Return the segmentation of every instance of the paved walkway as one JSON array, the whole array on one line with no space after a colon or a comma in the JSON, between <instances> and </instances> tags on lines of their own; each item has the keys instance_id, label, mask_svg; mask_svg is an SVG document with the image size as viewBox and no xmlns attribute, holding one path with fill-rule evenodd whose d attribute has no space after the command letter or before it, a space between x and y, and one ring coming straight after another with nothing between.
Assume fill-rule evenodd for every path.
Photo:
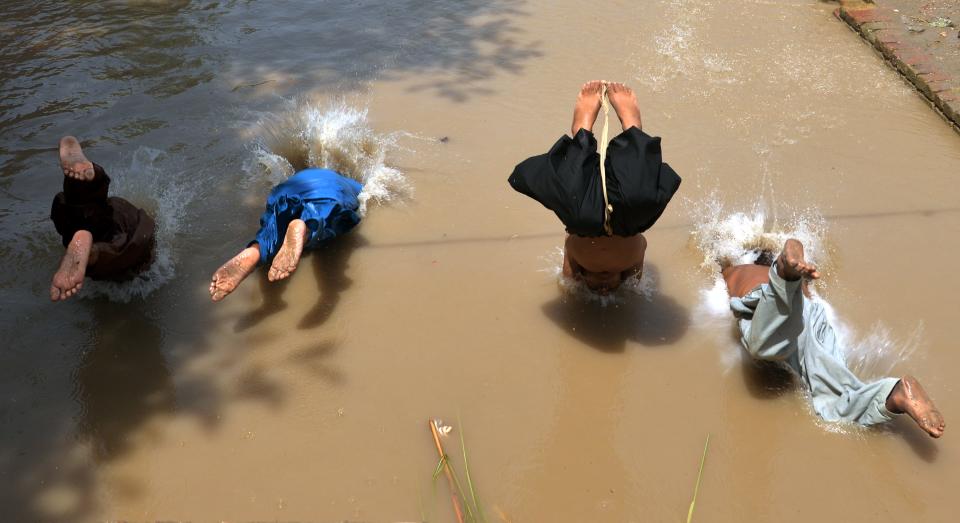
<instances>
[{"instance_id":1,"label":"paved walkway","mask_svg":"<svg viewBox=\"0 0 960 523\"><path fill-rule=\"evenodd\" d=\"M956 0L875 0L875 3L861 0L840 0L841 7L836 11L837 17L844 21L881 52L890 63L916 86L919 91L960 131L960 31L960 3Z\"/></svg>"}]
</instances>

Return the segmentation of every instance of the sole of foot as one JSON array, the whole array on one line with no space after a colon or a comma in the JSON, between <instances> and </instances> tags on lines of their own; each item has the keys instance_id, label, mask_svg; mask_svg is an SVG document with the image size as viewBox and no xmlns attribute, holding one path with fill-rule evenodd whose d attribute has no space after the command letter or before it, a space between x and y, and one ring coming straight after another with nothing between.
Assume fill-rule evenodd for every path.
<instances>
[{"instance_id":1,"label":"sole of foot","mask_svg":"<svg viewBox=\"0 0 960 523\"><path fill-rule=\"evenodd\" d=\"M60 164L65 176L80 180L91 180L94 176L94 170L92 162L87 159L83 153L81 146L77 139L72 136L66 136L60 139L59 150Z\"/></svg>"},{"instance_id":2,"label":"sole of foot","mask_svg":"<svg viewBox=\"0 0 960 523\"><path fill-rule=\"evenodd\" d=\"M607 84L607 96L619 119L624 130L634 127L642 129L641 115L636 96L633 90L624 84L616 82L611 82Z\"/></svg>"},{"instance_id":3,"label":"sole of foot","mask_svg":"<svg viewBox=\"0 0 960 523\"><path fill-rule=\"evenodd\" d=\"M780 276L786 280L791 281L795 281L802 278L815 279L819 278L820 274L815 265L805 261L803 244L799 241L794 239L790 239L785 242L782 252L777 260L777 271Z\"/></svg>"},{"instance_id":4,"label":"sole of foot","mask_svg":"<svg viewBox=\"0 0 960 523\"><path fill-rule=\"evenodd\" d=\"M75 295L82 287L84 278L92 247L92 235L87 231L77 231L68 246L59 268L53 277L50 292L51 301L63 301Z\"/></svg>"},{"instance_id":5,"label":"sole of foot","mask_svg":"<svg viewBox=\"0 0 960 523\"><path fill-rule=\"evenodd\" d=\"M601 106L601 97L603 82L599 80L595 80L583 84L577 98L575 105L571 134L575 136L581 128L591 132Z\"/></svg>"},{"instance_id":6,"label":"sole of foot","mask_svg":"<svg viewBox=\"0 0 960 523\"><path fill-rule=\"evenodd\" d=\"M938 438L943 435L945 428L945 422L942 415L935 406L932 401L918 381L911 376L905 376L898 383L890 395L888 402L888 409L896 413L906 413L915 421L920 428L934 438Z\"/></svg>"},{"instance_id":7,"label":"sole of foot","mask_svg":"<svg viewBox=\"0 0 960 523\"><path fill-rule=\"evenodd\" d=\"M274 259L268 272L268 280L272 282L288 278L294 272L298 266L304 245L306 240L307 226L302 220L297 219L292 221L287 229L283 243Z\"/></svg>"},{"instance_id":8,"label":"sole of foot","mask_svg":"<svg viewBox=\"0 0 960 523\"><path fill-rule=\"evenodd\" d=\"M209 289L212 301L218 302L234 291L245 278L255 269L260 257L259 248L251 246L245 249L218 269L212 277Z\"/></svg>"}]
</instances>

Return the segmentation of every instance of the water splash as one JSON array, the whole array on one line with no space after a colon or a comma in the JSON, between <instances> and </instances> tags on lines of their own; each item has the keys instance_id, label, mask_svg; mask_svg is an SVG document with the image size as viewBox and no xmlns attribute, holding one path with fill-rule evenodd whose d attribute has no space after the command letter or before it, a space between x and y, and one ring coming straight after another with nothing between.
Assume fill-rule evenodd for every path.
<instances>
[{"instance_id":1,"label":"water splash","mask_svg":"<svg viewBox=\"0 0 960 523\"><path fill-rule=\"evenodd\" d=\"M177 258L173 245L174 238L184 227L187 207L197 196L197 185L188 177L171 176L176 168L171 166L170 160L163 151L141 146L134 153L129 168L110 170L111 193L120 196L146 211L155 220L156 226L154 261L148 269L129 281L121 282L86 280L83 289L79 296L83 298L105 297L111 301L128 302L134 298L143 299L174 278Z\"/></svg>"},{"instance_id":2,"label":"water splash","mask_svg":"<svg viewBox=\"0 0 960 523\"><path fill-rule=\"evenodd\" d=\"M363 189L359 196L360 205L359 214L364 215L370 200L380 203L412 196L412 188L403 173L385 164L386 152L398 148L398 139L406 133L377 134L370 126L367 108L355 108L342 101L323 105L300 99L289 102L284 110L264 116L258 123L253 162L248 162L247 169L259 166L273 184L279 183L298 171L310 167L322 167L334 170L363 184Z\"/></svg>"},{"instance_id":3,"label":"water splash","mask_svg":"<svg viewBox=\"0 0 960 523\"><path fill-rule=\"evenodd\" d=\"M630 295L640 296L650 302L656 289L656 281L651 271L644 271L640 277L631 277L624 281L617 290L606 295L602 295L592 290L582 281L564 276L562 271L564 252L563 246L558 246L548 254L540 258L547 266L540 270L556 278L560 289L565 293L585 302L597 303L604 307L622 305L626 303Z\"/></svg>"},{"instance_id":4,"label":"water splash","mask_svg":"<svg viewBox=\"0 0 960 523\"><path fill-rule=\"evenodd\" d=\"M689 209L694 225L691 237L698 251L704 255L700 268L713 268L718 271L721 266L754 263L763 251L778 253L786 239L795 238L803 243L806 258L824 269L830 262L829 251L825 240L828 228L824 217L812 208L800 210L787 210L780 219L778 215L771 218L763 202L755 202L748 211L729 211L717 193L713 193L701 201L684 200L685 206Z\"/></svg>"},{"instance_id":5,"label":"water splash","mask_svg":"<svg viewBox=\"0 0 960 523\"><path fill-rule=\"evenodd\" d=\"M673 1L668 6L663 18L675 21L669 27L653 36L653 53L646 52L633 56L631 60L638 71L643 71L635 78L653 92L669 92L671 83L676 80L681 80L688 86L684 91L695 90L698 96L708 97L714 90L714 85L730 85L740 83L740 78L735 74L734 61L728 56L719 52L707 42L703 41L696 32L695 24L703 15L703 9L711 7L709 3L701 2L696 3ZM692 84L688 81L697 76L699 81ZM657 60L651 63L650 56L657 56Z\"/></svg>"},{"instance_id":6,"label":"water splash","mask_svg":"<svg viewBox=\"0 0 960 523\"><path fill-rule=\"evenodd\" d=\"M891 329L879 321L875 321L866 333L859 333L842 319L831 305L822 298L818 298L824 308L830 322L834 327L839 342L845 349L845 358L848 366L859 378L867 380L899 375L897 371L901 364L914 358L923 341L924 325L919 323L912 332L904 338L895 335Z\"/></svg>"}]
</instances>

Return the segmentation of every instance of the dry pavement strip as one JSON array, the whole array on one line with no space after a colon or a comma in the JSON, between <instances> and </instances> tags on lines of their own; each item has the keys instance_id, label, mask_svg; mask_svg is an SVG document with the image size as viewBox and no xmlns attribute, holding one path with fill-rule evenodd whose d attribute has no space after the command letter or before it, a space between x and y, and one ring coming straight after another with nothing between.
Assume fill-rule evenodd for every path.
<instances>
[{"instance_id":1,"label":"dry pavement strip","mask_svg":"<svg viewBox=\"0 0 960 523\"><path fill-rule=\"evenodd\" d=\"M960 34L957 27L960 23L960 4L954 0L879 0L875 3L858 0L840 0L841 6L835 12L836 16L847 23L884 56L888 62L909 80L918 90L956 129L960 130Z\"/></svg>"}]
</instances>

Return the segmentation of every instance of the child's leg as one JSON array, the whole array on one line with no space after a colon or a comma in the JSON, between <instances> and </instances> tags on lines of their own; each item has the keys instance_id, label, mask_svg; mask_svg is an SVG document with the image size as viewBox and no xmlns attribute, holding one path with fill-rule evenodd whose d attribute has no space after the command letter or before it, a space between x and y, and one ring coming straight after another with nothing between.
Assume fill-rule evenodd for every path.
<instances>
[{"instance_id":1,"label":"child's leg","mask_svg":"<svg viewBox=\"0 0 960 523\"><path fill-rule=\"evenodd\" d=\"M804 313L808 327L800 343L800 356L803 368L803 376L809 387L814 408L819 415L829 421L848 421L867 426L888 421L896 414L907 413L925 431L933 437L942 435L945 425L942 416L918 382L910 376L900 379L889 377L864 384L846 365L842 348L838 345L835 333L822 306L811 302Z\"/></svg>"},{"instance_id":2,"label":"child's leg","mask_svg":"<svg viewBox=\"0 0 960 523\"><path fill-rule=\"evenodd\" d=\"M286 231L283 243L273 260L270 268L268 272L268 280L275 281L287 278L295 271L298 265L303 249L307 242L310 232L305 222L301 219L294 219L289 224Z\"/></svg>"},{"instance_id":3,"label":"child's leg","mask_svg":"<svg viewBox=\"0 0 960 523\"><path fill-rule=\"evenodd\" d=\"M253 243L224 264L213 274L209 288L210 295L213 301L220 301L236 289L239 285L256 267L261 257L260 249L257 243Z\"/></svg>"},{"instance_id":4,"label":"child's leg","mask_svg":"<svg viewBox=\"0 0 960 523\"><path fill-rule=\"evenodd\" d=\"M886 406L891 412L908 414L921 428L934 438L939 438L945 430L945 422L943 417L918 381L911 376L904 376L897 384L886 400Z\"/></svg>"},{"instance_id":5,"label":"child's leg","mask_svg":"<svg viewBox=\"0 0 960 523\"><path fill-rule=\"evenodd\" d=\"M787 281L778 275L775 268L771 267L769 274L769 283L762 286L740 299L744 301L758 300L750 319L741 319L739 323L742 335L741 340L744 346L753 357L764 360L785 362L795 368L795 355L797 348L797 341L804 328L802 312L803 306L803 297L800 291L801 281Z\"/></svg>"},{"instance_id":6,"label":"child's leg","mask_svg":"<svg viewBox=\"0 0 960 523\"><path fill-rule=\"evenodd\" d=\"M89 231L81 230L75 233L68 246L59 268L52 280L50 295L52 301L62 301L76 294L82 286L87 266L90 261L93 242L92 236Z\"/></svg>"}]
</instances>

